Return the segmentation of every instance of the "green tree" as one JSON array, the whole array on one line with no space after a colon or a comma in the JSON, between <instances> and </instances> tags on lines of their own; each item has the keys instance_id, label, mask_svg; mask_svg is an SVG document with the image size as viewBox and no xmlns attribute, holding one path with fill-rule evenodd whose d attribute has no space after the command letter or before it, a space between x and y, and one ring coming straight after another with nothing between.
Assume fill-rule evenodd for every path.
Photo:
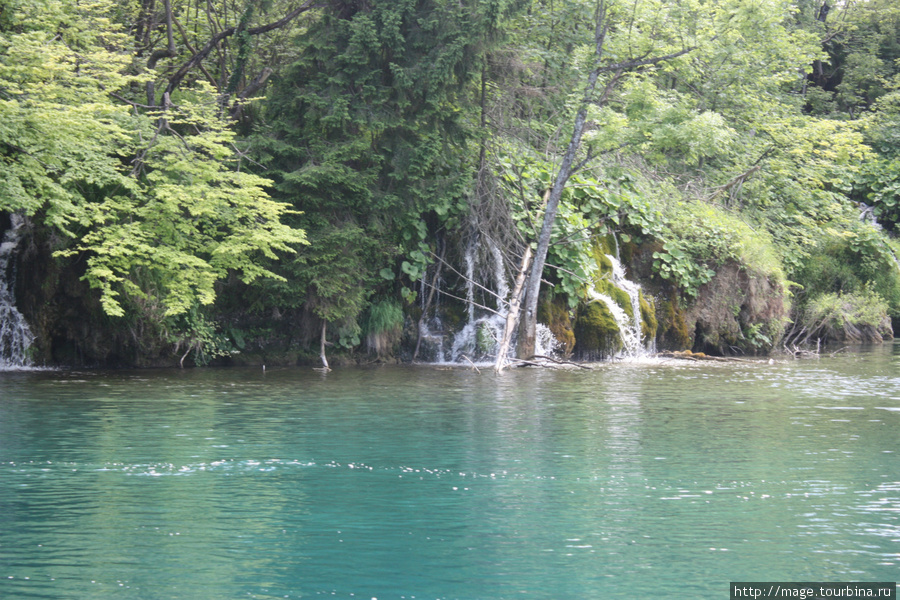
<instances>
[{"instance_id":1,"label":"green tree","mask_svg":"<svg viewBox=\"0 0 900 600\"><path fill-rule=\"evenodd\" d=\"M333 322L355 321L365 304L344 301L326 291L340 288L351 297L368 297L377 282L391 287L401 280L417 280L426 266L430 238L463 216L477 166L472 141L478 130L469 113L475 111L477 99L472 93L487 48L493 43L505 15L521 5L522 1L496 0L463 5L421 0L334 1L323 8L320 16L298 40L299 59L278 79L267 104L264 123L256 140L261 162L273 166L279 195L304 213L296 221L316 239L337 239L371 250L365 253L343 253L344 270L321 270L313 282L301 273L308 265L322 263L314 246L286 275L296 286L295 296L306 298L320 318ZM391 280L360 277L347 283L345 272L360 273L385 271Z\"/></svg>"},{"instance_id":2,"label":"green tree","mask_svg":"<svg viewBox=\"0 0 900 600\"><path fill-rule=\"evenodd\" d=\"M812 114L854 118L871 109L876 101L887 92L886 83L900 71L900 7L890 0L864 0L855 2L836 3L832 7L828 2L806 9L814 12L818 18L817 28L826 56L815 62L806 96L809 110Z\"/></svg>"},{"instance_id":3,"label":"green tree","mask_svg":"<svg viewBox=\"0 0 900 600\"><path fill-rule=\"evenodd\" d=\"M108 315L144 318L161 324L176 342L197 337L192 324L177 316L192 314L215 299L215 284L234 271L246 282L276 275L259 265L262 257L270 259L305 242L304 233L280 223L289 206L270 200L265 190L270 182L242 170L233 135L219 116L215 95L201 86L183 94L181 103L145 113L119 101L146 79L126 75L131 59L122 30L106 16L113 12L110 2L21 2L10 0L3 3L0 43L0 210L20 212L64 234L58 256L85 255L84 279L99 290L103 308Z\"/></svg>"}]
</instances>

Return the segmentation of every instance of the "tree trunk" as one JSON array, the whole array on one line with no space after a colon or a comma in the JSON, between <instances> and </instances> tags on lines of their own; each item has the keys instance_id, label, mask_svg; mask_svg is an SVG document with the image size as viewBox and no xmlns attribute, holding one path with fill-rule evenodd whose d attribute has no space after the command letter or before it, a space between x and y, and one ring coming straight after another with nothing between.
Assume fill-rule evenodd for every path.
<instances>
[{"instance_id":1,"label":"tree trunk","mask_svg":"<svg viewBox=\"0 0 900 600\"><path fill-rule=\"evenodd\" d=\"M323 320L321 335L320 346L320 357L322 364L322 369L326 370L330 370L327 360L325 352L326 343L326 339L327 321Z\"/></svg>"},{"instance_id":2,"label":"tree trunk","mask_svg":"<svg viewBox=\"0 0 900 600\"><path fill-rule=\"evenodd\" d=\"M510 299L504 332L499 347L495 365L495 371L499 372L503 370L507 363L507 355L511 341L512 333L515 329L518 318L520 313L522 292L528 270L531 265L532 251L530 246L526 246L514 287Z\"/></svg>"},{"instance_id":3,"label":"tree trunk","mask_svg":"<svg viewBox=\"0 0 900 600\"><path fill-rule=\"evenodd\" d=\"M600 62L606 32L605 5L602 1L598 7L595 33L596 55L595 67L590 74L575 121L571 138L550 193L545 210L540 234L525 293L524 310L517 346L517 356L522 359L527 359L535 355L535 347L537 316L537 307L542 275L549 247L553 227L562 193L571 173L576 154L580 146L586 120L588 107L592 100L601 69Z\"/></svg>"},{"instance_id":4,"label":"tree trunk","mask_svg":"<svg viewBox=\"0 0 900 600\"><path fill-rule=\"evenodd\" d=\"M152 53L147 62L147 69L151 71L154 70L158 61L163 58L172 57L176 57L176 50L174 42L173 25L173 14L170 0L164 0L164 6L166 23L167 45L165 49L157 50ZM150 107L156 105L155 90L155 84L153 80L149 80L146 85L147 102Z\"/></svg>"},{"instance_id":5,"label":"tree trunk","mask_svg":"<svg viewBox=\"0 0 900 600\"><path fill-rule=\"evenodd\" d=\"M549 196L530 274L528 279L524 304L524 315L521 321L518 341L517 354L520 359L527 359L534 356L537 319L537 307L541 284L541 279L551 239L552 231L564 187L573 171L573 163L580 145L586 121L588 106L593 103L603 106L625 72L660 63L691 52L695 47L686 48L668 55L622 61L601 67L605 37L609 27L607 22L605 0L600 0L597 5L595 35L595 63L587 83L575 120L571 138ZM600 98L595 100L595 90L600 73L614 73ZM586 159L577 168L585 164Z\"/></svg>"}]
</instances>

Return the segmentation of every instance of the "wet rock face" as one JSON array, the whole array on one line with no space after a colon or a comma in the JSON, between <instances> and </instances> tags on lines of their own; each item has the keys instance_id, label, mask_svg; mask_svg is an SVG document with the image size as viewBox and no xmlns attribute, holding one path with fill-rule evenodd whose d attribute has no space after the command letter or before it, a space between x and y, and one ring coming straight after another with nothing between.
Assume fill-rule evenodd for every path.
<instances>
[{"instance_id":1,"label":"wet rock face","mask_svg":"<svg viewBox=\"0 0 900 600\"><path fill-rule=\"evenodd\" d=\"M689 329L685 317L685 312L677 295L674 290L670 290L668 296L661 297L658 303L659 308L657 314L659 325L657 333L657 347L661 350L679 350L693 347L693 330Z\"/></svg>"},{"instance_id":2,"label":"wet rock face","mask_svg":"<svg viewBox=\"0 0 900 600\"><path fill-rule=\"evenodd\" d=\"M752 354L768 352L782 338L789 308L785 290L765 277L751 272L734 262L729 262L719 268L711 281L701 287L698 298L685 313L685 320L688 330L693 330L692 350L715 354Z\"/></svg>"},{"instance_id":3,"label":"wet rock face","mask_svg":"<svg viewBox=\"0 0 900 600\"><path fill-rule=\"evenodd\" d=\"M572 356L576 340L566 299L562 297L556 297L550 300L544 300L539 304L538 313L538 322L546 324L556 341L559 354L566 359Z\"/></svg>"}]
</instances>

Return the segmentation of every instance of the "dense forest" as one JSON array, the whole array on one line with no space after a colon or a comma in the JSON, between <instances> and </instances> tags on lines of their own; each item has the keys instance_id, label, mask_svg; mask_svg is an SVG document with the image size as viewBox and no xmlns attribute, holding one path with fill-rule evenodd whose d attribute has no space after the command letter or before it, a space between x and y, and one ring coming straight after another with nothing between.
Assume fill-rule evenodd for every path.
<instances>
[{"instance_id":1,"label":"dense forest","mask_svg":"<svg viewBox=\"0 0 900 600\"><path fill-rule=\"evenodd\" d=\"M900 3L889 0L0 0L0 232L17 230L16 255L4 272L33 337L29 359L40 364L123 366L231 364L448 359L433 339L469 329L474 341L461 355L472 360L540 354L551 344L560 358L593 359L614 355L627 345L620 312L636 321L641 344L719 354L759 354L829 341L880 341L893 335L892 320L900 318L900 243L895 239L900 219Z\"/></svg>"}]
</instances>

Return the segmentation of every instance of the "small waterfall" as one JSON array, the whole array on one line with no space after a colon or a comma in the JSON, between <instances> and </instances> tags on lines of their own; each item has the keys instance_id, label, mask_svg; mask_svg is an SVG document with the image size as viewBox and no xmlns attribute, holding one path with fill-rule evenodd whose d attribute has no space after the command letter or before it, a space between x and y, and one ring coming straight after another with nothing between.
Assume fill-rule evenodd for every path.
<instances>
[{"instance_id":1,"label":"small waterfall","mask_svg":"<svg viewBox=\"0 0 900 600\"><path fill-rule=\"evenodd\" d=\"M420 360L424 362L444 362L446 353L446 348L445 335L442 333L443 329L443 324L438 316L432 318L421 322L419 328L419 334L421 341L421 345Z\"/></svg>"},{"instance_id":2,"label":"small waterfall","mask_svg":"<svg viewBox=\"0 0 900 600\"><path fill-rule=\"evenodd\" d=\"M505 327L509 307L510 283L502 251L491 240L485 240L480 248L475 244L470 244L463 255L466 317L466 322L460 330L452 334L446 333L438 309L435 315L422 321L418 334L422 342L421 360L425 362L468 364L469 361L476 363L494 362ZM536 334L536 355L554 355L559 343L548 327L538 323ZM436 309L442 294L438 288L435 298ZM514 352L515 344L512 343L510 353ZM493 283L493 291L487 288Z\"/></svg>"},{"instance_id":3,"label":"small waterfall","mask_svg":"<svg viewBox=\"0 0 900 600\"><path fill-rule=\"evenodd\" d=\"M477 257L474 243L468 247L464 256L466 283L466 299L468 320L462 329L455 334L448 358L449 362L459 362L467 360L481 361L489 358L495 354L505 327L505 320L508 309L507 299L509 290L502 254L495 244L488 240L487 247L491 259L487 263L492 279L496 287L495 298L496 313L489 313L476 317L475 309L476 265Z\"/></svg>"},{"instance_id":4,"label":"small waterfall","mask_svg":"<svg viewBox=\"0 0 900 600\"><path fill-rule=\"evenodd\" d=\"M624 268L619 261L617 257L606 255L612 265L612 281L615 286L627 292L630 298L633 318L627 328L629 331L627 336L630 340L634 340L633 346L626 345L626 351L632 356L638 356L642 351L641 340L642 334L640 304L640 286L626 278Z\"/></svg>"},{"instance_id":5,"label":"small waterfall","mask_svg":"<svg viewBox=\"0 0 900 600\"><path fill-rule=\"evenodd\" d=\"M15 305L14 289L15 285L14 259L22 234L21 230L25 222L24 217L16 214L10 214L11 226L4 235L0 244L0 369L18 368L28 366L30 362L27 356L27 352L34 338L24 318Z\"/></svg>"},{"instance_id":6,"label":"small waterfall","mask_svg":"<svg viewBox=\"0 0 900 600\"><path fill-rule=\"evenodd\" d=\"M489 248L493 261L493 275L496 287L496 294L498 298L498 309L501 302L505 307L509 301L510 290L506 275L506 270L504 260L501 252L497 246L491 242Z\"/></svg>"},{"instance_id":7,"label":"small waterfall","mask_svg":"<svg viewBox=\"0 0 900 600\"><path fill-rule=\"evenodd\" d=\"M628 316L624 309L610 297L594 290L589 290L589 295L593 301L603 303L612 315L618 327L621 339L623 343L623 353L629 356L636 355L640 348L640 338L635 339L633 334L634 332L631 326L632 321Z\"/></svg>"},{"instance_id":8,"label":"small waterfall","mask_svg":"<svg viewBox=\"0 0 900 600\"><path fill-rule=\"evenodd\" d=\"M466 267L465 278L466 276L466 300L468 312L468 321L471 323L474 319L474 266L475 262L474 247L470 245L466 251L464 259Z\"/></svg>"},{"instance_id":9,"label":"small waterfall","mask_svg":"<svg viewBox=\"0 0 900 600\"><path fill-rule=\"evenodd\" d=\"M460 363L469 360L475 362L494 361L505 328L509 305L510 285L502 252L491 240L485 242L486 256L479 256L474 245L470 246L464 254L466 283L467 321L463 328L455 334L449 352L444 356L445 362ZM495 288L491 295L496 312L478 311L482 314L476 313L475 294L475 287L481 287L476 282L477 273L476 266L489 271L489 276L480 276L479 281L493 281ZM539 355L553 355L559 343L547 326L537 324L535 353ZM515 344L511 344L510 352L514 352Z\"/></svg>"},{"instance_id":10,"label":"small waterfall","mask_svg":"<svg viewBox=\"0 0 900 600\"><path fill-rule=\"evenodd\" d=\"M627 279L624 268L619 261L617 257L607 254L606 257L612 265L612 284L627 293L629 297L632 311L631 318L625 309L610 297L595 290L588 290L593 301L602 302L609 310L617 324L623 345L621 355L630 358L640 357L647 354L648 350L642 342L642 321L640 305L640 286L634 282Z\"/></svg>"},{"instance_id":11,"label":"small waterfall","mask_svg":"<svg viewBox=\"0 0 900 600\"><path fill-rule=\"evenodd\" d=\"M861 202L857 204L860 211L859 216L860 221L861 221L880 231L884 228L878 222L875 213L875 207ZM885 243L883 245L896 267L900 270L900 262L889 245Z\"/></svg>"},{"instance_id":12,"label":"small waterfall","mask_svg":"<svg viewBox=\"0 0 900 600\"><path fill-rule=\"evenodd\" d=\"M861 201L858 205L859 209L859 220L871 226L876 229L881 230L882 226L879 224L875 215L875 207L867 205Z\"/></svg>"}]
</instances>

